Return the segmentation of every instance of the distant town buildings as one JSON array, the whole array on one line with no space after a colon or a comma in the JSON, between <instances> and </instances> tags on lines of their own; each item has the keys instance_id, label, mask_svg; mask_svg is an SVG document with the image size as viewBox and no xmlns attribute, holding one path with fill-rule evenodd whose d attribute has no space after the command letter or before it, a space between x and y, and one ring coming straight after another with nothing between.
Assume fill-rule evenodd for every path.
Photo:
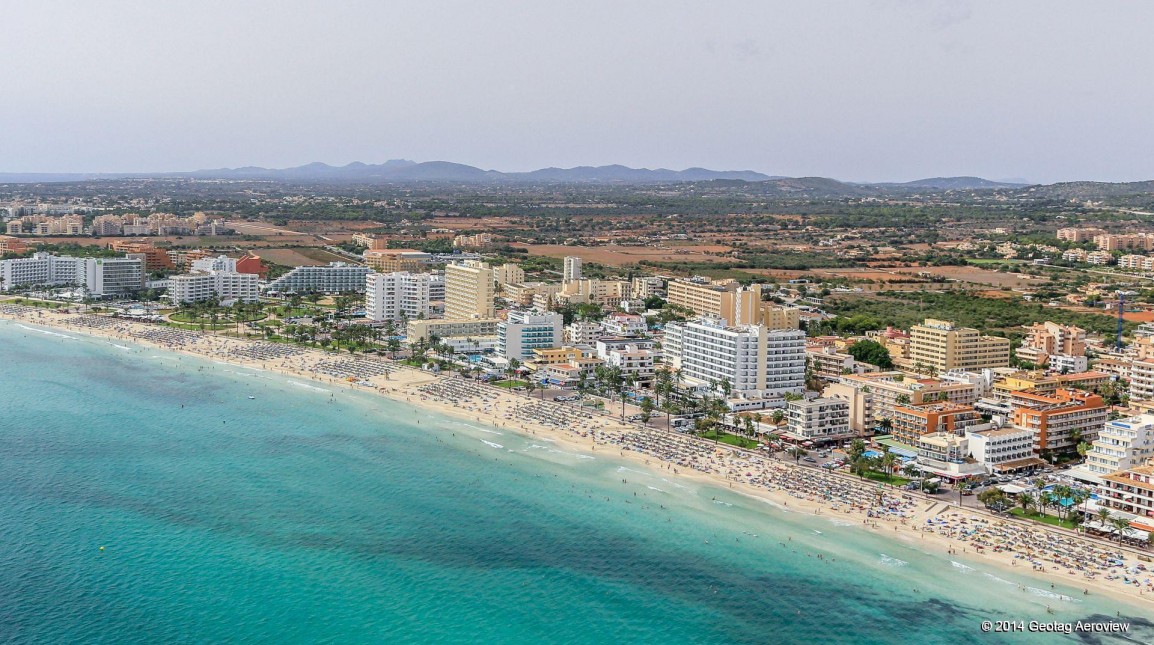
<instances>
[{"instance_id":1,"label":"distant town buildings","mask_svg":"<svg viewBox=\"0 0 1154 645\"><path fill-rule=\"evenodd\" d=\"M459 235L453 238L452 244L454 248L483 248L491 245L495 242L493 235L488 233L481 233L472 235Z\"/></svg>"},{"instance_id":2,"label":"distant town buildings","mask_svg":"<svg viewBox=\"0 0 1154 645\"><path fill-rule=\"evenodd\" d=\"M1093 228L1087 228L1069 227L1057 230L1057 240L1079 243L1092 240L1095 236L1104 234L1106 232L1101 229Z\"/></svg>"},{"instance_id":3,"label":"distant town buildings","mask_svg":"<svg viewBox=\"0 0 1154 645\"><path fill-rule=\"evenodd\" d=\"M1130 234L1110 234L1104 233L1093 236L1093 241L1099 250L1107 252L1119 250L1134 250L1149 251L1154 250L1154 234L1143 232Z\"/></svg>"}]
</instances>

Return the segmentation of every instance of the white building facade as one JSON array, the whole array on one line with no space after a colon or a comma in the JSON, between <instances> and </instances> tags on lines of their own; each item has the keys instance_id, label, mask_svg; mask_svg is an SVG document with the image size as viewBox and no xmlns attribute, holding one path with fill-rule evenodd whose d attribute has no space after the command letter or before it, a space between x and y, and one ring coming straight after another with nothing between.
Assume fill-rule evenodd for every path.
<instances>
[{"instance_id":1,"label":"white building facade","mask_svg":"<svg viewBox=\"0 0 1154 645\"><path fill-rule=\"evenodd\" d=\"M397 320L405 319L412 320L428 318L430 314L430 275L426 273L396 272L392 273L370 273L366 278L366 288L365 305L367 318L374 321Z\"/></svg>"},{"instance_id":2,"label":"white building facade","mask_svg":"<svg viewBox=\"0 0 1154 645\"><path fill-rule=\"evenodd\" d=\"M373 272L371 268L339 262L333 262L326 266L299 266L265 285L265 291L284 293L304 293L313 292L322 293L365 292L366 277Z\"/></svg>"},{"instance_id":3,"label":"white building facade","mask_svg":"<svg viewBox=\"0 0 1154 645\"><path fill-rule=\"evenodd\" d=\"M664 349L666 358L675 369L681 369L688 382L698 384L728 381L731 391L749 398L763 398L803 392L805 371L805 334L800 330L770 330L761 325L725 326L723 319L705 318L698 321L667 324L665 331Z\"/></svg>"},{"instance_id":4,"label":"white building facade","mask_svg":"<svg viewBox=\"0 0 1154 645\"><path fill-rule=\"evenodd\" d=\"M527 360L533 358L533 349L546 349L562 346L563 315L556 313L511 312L506 320L497 325L498 347L498 354L508 359Z\"/></svg>"},{"instance_id":5,"label":"white building facade","mask_svg":"<svg viewBox=\"0 0 1154 645\"><path fill-rule=\"evenodd\" d=\"M259 278L256 274L239 273L234 271L219 270L172 276L169 280L168 297L174 304L218 300L223 303L239 301L248 302L258 301L260 297Z\"/></svg>"},{"instance_id":6,"label":"white building facade","mask_svg":"<svg viewBox=\"0 0 1154 645\"><path fill-rule=\"evenodd\" d=\"M1154 455L1154 414L1143 414L1126 418L1108 421L1099 433L1086 457L1085 468L1096 475L1103 475L1129 469L1143 464Z\"/></svg>"},{"instance_id":7,"label":"white building facade","mask_svg":"<svg viewBox=\"0 0 1154 645\"><path fill-rule=\"evenodd\" d=\"M816 398L811 400L800 400L790 401L787 405L787 434L797 439L819 442L824 441L837 441L853 437L855 433L850 426L849 404L844 400L837 398Z\"/></svg>"}]
</instances>

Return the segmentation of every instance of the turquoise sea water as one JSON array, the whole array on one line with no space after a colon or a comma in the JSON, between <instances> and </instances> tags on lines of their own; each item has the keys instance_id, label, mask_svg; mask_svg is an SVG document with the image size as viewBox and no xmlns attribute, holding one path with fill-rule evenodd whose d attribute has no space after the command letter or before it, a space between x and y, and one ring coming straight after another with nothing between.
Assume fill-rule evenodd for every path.
<instances>
[{"instance_id":1,"label":"turquoise sea water","mask_svg":"<svg viewBox=\"0 0 1154 645\"><path fill-rule=\"evenodd\" d=\"M1076 620L1092 616L1141 615L1146 609L1120 604L976 562L894 543L836 518L798 514L724 490L695 484L606 455L573 455L539 438L465 423L341 388L124 344L0 322L0 642L178 643L239 642L299 643L466 642L646 643L799 642L865 643L1052 642L1056 637L982 635L981 620ZM1149 641L1150 630L1129 637Z\"/></svg>"}]
</instances>

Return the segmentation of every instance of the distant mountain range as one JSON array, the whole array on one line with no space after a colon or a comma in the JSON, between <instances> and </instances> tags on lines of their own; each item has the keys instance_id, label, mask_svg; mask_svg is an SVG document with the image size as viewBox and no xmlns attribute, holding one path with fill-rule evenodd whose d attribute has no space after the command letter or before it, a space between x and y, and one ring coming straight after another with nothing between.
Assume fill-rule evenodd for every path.
<instances>
[{"instance_id":1,"label":"distant mountain range","mask_svg":"<svg viewBox=\"0 0 1154 645\"><path fill-rule=\"evenodd\" d=\"M332 166L322 163L313 163L288 169L270 169L251 167L228 169L201 170L190 173L173 173L169 175L209 178L264 179L270 180L387 183L420 182L540 182L643 183L677 181L735 180L758 181L769 180L769 176L753 171L718 171L696 168L679 171L664 169L635 169L620 165L592 167L586 166L566 169L548 168L527 172L503 172L443 161L417 162L406 160L391 160L381 164L368 164L356 162L343 166Z\"/></svg>"},{"instance_id":2,"label":"distant mountain range","mask_svg":"<svg viewBox=\"0 0 1154 645\"><path fill-rule=\"evenodd\" d=\"M972 190L1010 188L1018 188L1030 185L1026 183L1015 183L995 181L969 176L959 177L936 177L901 183L886 183L868 184L875 186L935 189L940 190Z\"/></svg>"},{"instance_id":3,"label":"distant mountain range","mask_svg":"<svg viewBox=\"0 0 1154 645\"><path fill-rule=\"evenodd\" d=\"M1071 182L1048 185L1035 185L1014 181L996 181L971 176L926 178L914 181L877 183L845 182L823 177L795 177L771 176L751 170L721 171L695 167L683 170L632 168L623 165L585 166L570 168L551 167L527 172L504 172L444 161L418 162L396 158L380 164L356 162L339 167L317 162L291 168L275 169L256 167L223 168L171 173L0 173L0 183L28 183L71 182L120 179L179 178L272 181L291 183L372 184L439 183L479 184L524 183L574 183L639 184L677 182L714 182L718 185L746 186L750 190L772 196L827 198L834 197L905 195L927 192L1002 190L1029 197L1048 199L1097 199L1154 194L1154 181L1121 183L1095 182Z\"/></svg>"}]
</instances>

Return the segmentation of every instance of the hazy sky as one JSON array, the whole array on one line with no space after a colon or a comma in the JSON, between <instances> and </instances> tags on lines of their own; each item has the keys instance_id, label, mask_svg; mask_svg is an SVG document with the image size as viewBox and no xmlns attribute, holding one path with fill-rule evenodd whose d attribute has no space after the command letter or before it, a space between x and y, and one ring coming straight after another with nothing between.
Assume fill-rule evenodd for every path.
<instances>
[{"instance_id":1,"label":"hazy sky","mask_svg":"<svg viewBox=\"0 0 1154 645\"><path fill-rule=\"evenodd\" d=\"M746 169L791 176L817 175L869 182L964 174L1049 182L1076 179L1127 180L1154 179L1154 1L1043 0L673 1L580 1L204 0L1 0L4 28L0 47L0 172L187 170L248 165L283 167L318 161L448 160L501 170L614 163L645 167Z\"/></svg>"}]
</instances>

